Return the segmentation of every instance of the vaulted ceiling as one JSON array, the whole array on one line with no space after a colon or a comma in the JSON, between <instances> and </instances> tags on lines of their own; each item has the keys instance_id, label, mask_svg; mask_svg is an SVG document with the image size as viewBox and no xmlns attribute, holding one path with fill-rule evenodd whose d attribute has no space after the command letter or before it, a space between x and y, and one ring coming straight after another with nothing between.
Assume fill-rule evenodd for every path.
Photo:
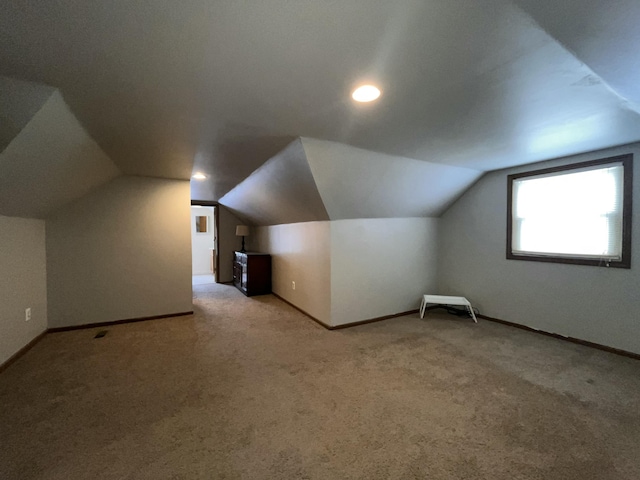
<instances>
[{"instance_id":1,"label":"vaulted ceiling","mask_svg":"<svg viewBox=\"0 0 640 480\"><path fill-rule=\"evenodd\" d=\"M187 179L196 169L209 175L200 199L218 199L298 136L330 140L389 155L486 171L640 140L640 29L640 3L636 0L599 1L595 0L343 0L262 0L244 1L200 0L134 0L105 2L100 0L37 0L0 3L0 74L55 87L92 137L123 173ZM376 83L384 90L379 102L356 106L348 96L353 86L364 81Z\"/></svg>"},{"instance_id":2,"label":"vaulted ceiling","mask_svg":"<svg viewBox=\"0 0 640 480\"><path fill-rule=\"evenodd\" d=\"M476 170L377 153L337 143L302 137L294 141L281 152L273 157L220 199L220 203L254 225L269 225L315 221L372 218L437 217L483 174Z\"/></svg>"},{"instance_id":3,"label":"vaulted ceiling","mask_svg":"<svg viewBox=\"0 0 640 480\"><path fill-rule=\"evenodd\" d=\"M120 174L117 167L88 134L72 113L57 90L39 85L0 76L0 120L0 137L3 141L0 147L0 215L26 217L44 218L67 203L82 197L93 189Z\"/></svg>"}]
</instances>

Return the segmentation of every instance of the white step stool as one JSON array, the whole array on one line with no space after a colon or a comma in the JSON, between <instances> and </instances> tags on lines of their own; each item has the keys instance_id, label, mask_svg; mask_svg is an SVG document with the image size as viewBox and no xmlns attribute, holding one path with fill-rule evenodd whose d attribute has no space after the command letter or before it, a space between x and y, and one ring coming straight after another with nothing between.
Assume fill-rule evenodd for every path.
<instances>
[{"instance_id":1,"label":"white step stool","mask_svg":"<svg viewBox=\"0 0 640 480\"><path fill-rule=\"evenodd\" d=\"M465 297L455 296L429 295L424 295L421 303L420 310L420 318L424 318L426 308L429 303L433 304L448 305L465 306L469 312L475 323L477 323L477 319L471 304Z\"/></svg>"}]
</instances>

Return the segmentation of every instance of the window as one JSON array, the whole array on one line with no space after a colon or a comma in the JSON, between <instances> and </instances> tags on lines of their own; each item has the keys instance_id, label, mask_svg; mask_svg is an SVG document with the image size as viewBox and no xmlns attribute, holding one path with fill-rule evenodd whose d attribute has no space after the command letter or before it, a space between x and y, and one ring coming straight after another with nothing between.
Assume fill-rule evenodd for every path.
<instances>
[{"instance_id":1,"label":"window","mask_svg":"<svg viewBox=\"0 0 640 480\"><path fill-rule=\"evenodd\" d=\"M516 174L508 176L507 258L511 259L566 263L625 268L630 268L631 244L631 202L633 155L629 155Z\"/></svg>"}]
</instances>

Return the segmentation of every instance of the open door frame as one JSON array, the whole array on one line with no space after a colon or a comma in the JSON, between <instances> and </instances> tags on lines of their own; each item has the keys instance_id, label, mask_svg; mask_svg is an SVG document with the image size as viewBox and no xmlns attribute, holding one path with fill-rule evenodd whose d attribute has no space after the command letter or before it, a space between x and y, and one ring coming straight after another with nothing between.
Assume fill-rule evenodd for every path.
<instances>
[{"instance_id":1,"label":"open door frame","mask_svg":"<svg viewBox=\"0 0 640 480\"><path fill-rule=\"evenodd\" d=\"M214 207L214 231L215 235L214 239L215 255L215 282L220 284L219 277L219 221L219 206L218 202L213 201L191 200L191 205L203 206L210 207Z\"/></svg>"}]
</instances>

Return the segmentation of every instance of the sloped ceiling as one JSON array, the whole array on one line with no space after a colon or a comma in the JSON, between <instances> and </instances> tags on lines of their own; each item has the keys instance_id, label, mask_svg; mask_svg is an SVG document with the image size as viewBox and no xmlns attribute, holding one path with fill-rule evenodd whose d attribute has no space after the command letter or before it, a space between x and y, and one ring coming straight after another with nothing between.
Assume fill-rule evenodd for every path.
<instances>
[{"instance_id":1,"label":"sloped ceiling","mask_svg":"<svg viewBox=\"0 0 640 480\"><path fill-rule=\"evenodd\" d=\"M436 217L483 174L476 170L375 153L333 142L304 138L296 140L254 172L245 180L220 199L221 203L255 225L269 225L315 221L365 218Z\"/></svg>"},{"instance_id":2,"label":"sloped ceiling","mask_svg":"<svg viewBox=\"0 0 640 480\"><path fill-rule=\"evenodd\" d=\"M303 138L302 143L317 187L331 220L367 218L422 217L438 217L452 202L482 176L481 171L377 153L332 142Z\"/></svg>"},{"instance_id":3,"label":"sloped ceiling","mask_svg":"<svg viewBox=\"0 0 640 480\"><path fill-rule=\"evenodd\" d=\"M317 188L300 139L296 139L289 145L254 172L246 179L220 199L220 203L250 223L256 225L270 225L327 220L330 220Z\"/></svg>"},{"instance_id":4,"label":"sloped ceiling","mask_svg":"<svg viewBox=\"0 0 640 480\"><path fill-rule=\"evenodd\" d=\"M203 145L194 159L194 172L204 172L211 173L209 166L209 160L213 155L217 158L224 158L225 162L218 162L214 171L213 182L211 176L205 181L191 179L191 193L192 199L201 200L216 200L230 190L270 158L282 150L296 137L270 134L266 130L239 126L229 126L221 131L220 136L225 140L218 143L214 142L208 146Z\"/></svg>"},{"instance_id":5,"label":"sloped ceiling","mask_svg":"<svg viewBox=\"0 0 640 480\"><path fill-rule=\"evenodd\" d=\"M640 4L637 0L617 0L613 2L598 0L564 0L557 2L534 0L514 0L525 11L553 37L584 62L623 99L629 102L634 111L640 111L640 56L639 52L640 40L639 18Z\"/></svg>"},{"instance_id":6,"label":"sloped ceiling","mask_svg":"<svg viewBox=\"0 0 640 480\"><path fill-rule=\"evenodd\" d=\"M394 156L472 168L485 171L640 140L640 117L637 106L639 53L636 26L640 21L640 2L628 0L605 2L593 0L540 1L526 0L416 0L324 1L256 0L226 3L212 0L103 2L91 0L35 0L28 2L4 2L0 20L0 73L59 87L74 112L105 151L125 173L187 179L195 168L208 174L210 184L201 194L217 199L280 149L286 140L302 136L338 142ZM373 105L355 105L348 97L353 85L367 80L381 85L384 95Z\"/></svg>"},{"instance_id":7,"label":"sloped ceiling","mask_svg":"<svg viewBox=\"0 0 640 480\"><path fill-rule=\"evenodd\" d=\"M59 92L54 91L0 154L0 215L39 218L43 218L66 203L81 197L97 186L119 175L119 170L94 141L89 136L68 108ZM37 98L40 92L36 89L36 95L27 97L31 100Z\"/></svg>"},{"instance_id":8,"label":"sloped ceiling","mask_svg":"<svg viewBox=\"0 0 640 480\"><path fill-rule=\"evenodd\" d=\"M3 76L0 75L0 152L2 152L38 111L53 93L55 89L51 87L31 82L27 82Z\"/></svg>"}]
</instances>

